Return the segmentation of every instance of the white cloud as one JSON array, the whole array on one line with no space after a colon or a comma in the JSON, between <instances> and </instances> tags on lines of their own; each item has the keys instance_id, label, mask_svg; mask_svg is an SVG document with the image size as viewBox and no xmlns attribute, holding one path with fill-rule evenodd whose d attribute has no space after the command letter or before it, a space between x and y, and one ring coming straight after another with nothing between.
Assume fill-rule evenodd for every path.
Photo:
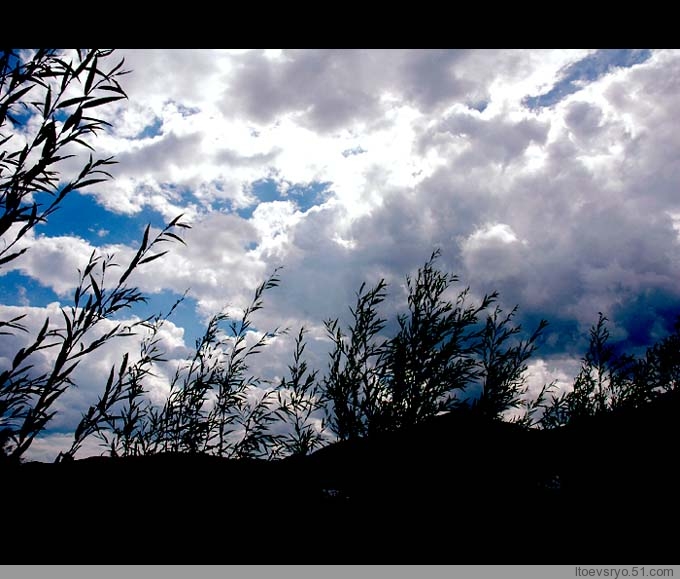
<instances>
[{"instance_id":1,"label":"white cloud","mask_svg":"<svg viewBox=\"0 0 680 579\"><path fill-rule=\"evenodd\" d=\"M574 379L580 370L581 360L573 357L556 357L549 360L536 357L527 364L527 370L524 376L525 380L526 391L522 398L522 402L529 402L537 399L545 385L551 386L543 394L545 404L549 404L553 398L559 398L563 393L567 392L572 388ZM527 411L522 407L507 410L504 414L505 419L521 418ZM539 421L543 411L538 409L532 418Z\"/></svg>"},{"instance_id":2,"label":"white cloud","mask_svg":"<svg viewBox=\"0 0 680 579\"><path fill-rule=\"evenodd\" d=\"M72 434L60 433L51 433L38 436L33 442L29 450L24 457L27 461L46 462L54 462L57 458L60 452L65 452L70 448L73 442ZM85 440L76 455L77 458L85 458L91 456L98 456L106 454L106 449L102 441L93 436Z\"/></svg>"},{"instance_id":3,"label":"white cloud","mask_svg":"<svg viewBox=\"0 0 680 579\"><path fill-rule=\"evenodd\" d=\"M486 224L477 230L461 243L462 257L466 270L473 276L485 281L496 282L522 273L522 264L529 250L527 242L519 240L510 226L503 223Z\"/></svg>"},{"instance_id":4,"label":"white cloud","mask_svg":"<svg viewBox=\"0 0 680 579\"><path fill-rule=\"evenodd\" d=\"M78 269L83 269L90 255L95 248L80 238L67 236L51 237L40 235L36 237L29 234L21 240L19 247L30 247L30 250L9 264L12 269L17 269L26 275L40 280L41 284L50 287L60 296L66 296L75 288L78 282Z\"/></svg>"}]
</instances>

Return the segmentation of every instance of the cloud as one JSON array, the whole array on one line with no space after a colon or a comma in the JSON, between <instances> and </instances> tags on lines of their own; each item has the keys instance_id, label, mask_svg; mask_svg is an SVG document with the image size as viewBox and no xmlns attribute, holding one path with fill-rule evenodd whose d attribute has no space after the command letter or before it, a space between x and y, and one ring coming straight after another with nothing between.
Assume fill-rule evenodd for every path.
<instances>
[{"instance_id":1,"label":"cloud","mask_svg":"<svg viewBox=\"0 0 680 579\"><path fill-rule=\"evenodd\" d=\"M201 135L197 133L182 135L170 133L159 138L150 139L148 143L141 143L140 147L119 154L116 159L123 173L133 176L143 176L147 174L154 174L169 167L178 166L177 161L190 155L201 142ZM175 180L175 176L171 173L166 176L166 180L171 181Z\"/></svg>"},{"instance_id":2,"label":"cloud","mask_svg":"<svg viewBox=\"0 0 680 579\"><path fill-rule=\"evenodd\" d=\"M415 272L435 248L443 249L439 265L470 285L474 296L499 289L504 308L520 305L519 319L528 329L544 316L550 323L541 355L552 372L565 360L577 359L585 346L584 335L601 310L611 318L612 335L641 348L663 334L680 308L680 248L679 233L680 137L675 129L679 115L680 52L660 50L644 53L581 50L563 51L320 50L316 51L128 51L125 56L134 72L124 80L131 100L115 110L114 130L94 143L102 155L116 154L115 180L91 191L110 211L136 217L145 210L168 220L183 211L193 223L185 247L176 244L165 257L140 269L131 280L146 292L191 290L201 320L227 305L244 307L256 287L275 267L283 265L281 287L267 294L257 327L308 325L312 329L315 356L324 364L322 319L346 315L360 284L385 278L395 299L384 304L390 317L404 304L403 275ZM31 249L17 267L65 297L74 285L74 273L98 243L128 260L136 249L117 242L115 228L105 238L80 239L63 235L30 238ZM277 363L285 358L284 338L271 349ZM301 200L294 191L322 189L325 194ZM531 104L541 94L540 107Z\"/></svg>"},{"instance_id":3,"label":"cloud","mask_svg":"<svg viewBox=\"0 0 680 579\"><path fill-rule=\"evenodd\" d=\"M300 50L287 52L280 58L272 59L259 52L250 52L240 56L236 72L230 83L235 90L229 91L230 98L222 107L227 114L235 110L262 124L269 124L280 115L290 112L303 114L310 128L321 130L330 130L342 127L356 119L363 119L379 113L379 98L367 90L362 80L373 71L371 55L356 51L317 51Z\"/></svg>"},{"instance_id":4,"label":"cloud","mask_svg":"<svg viewBox=\"0 0 680 579\"><path fill-rule=\"evenodd\" d=\"M550 386L543 395L548 404L553 397L558 398L564 393L569 391L572 387L574 379L578 374L581 366L581 360L577 358L557 357L547 360L536 356L527 365L527 371L525 375L526 392L522 397L523 401L528 402L536 400L545 386ZM513 408L504 412L504 417L509 420L521 418L525 413L525 408ZM540 419L542 412L539 408L532 418L536 420Z\"/></svg>"},{"instance_id":5,"label":"cloud","mask_svg":"<svg viewBox=\"0 0 680 579\"><path fill-rule=\"evenodd\" d=\"M223 113L244 115L262 124L269 124L286 115L295 115L306 128L324 133L346 129L356 124L376 125L382 123L385 107L396 102L412 107L432 115L459 101L477 107L480 102L489 100L490 86L498 73L513 77L522 73L523 61L529 56L521 52L450 50L287 50L276 58L270 58L261 51L253 51L237 56L235 65L228 76L228 97L222 106Z\"/></svg>"},{"instance_id":6,"label":"cloud","mask_svg":"<svg viewBox=\"0 0 680 579\"><path fill-rule=\"evenodd\" d=\"M548 124L532 118L524 119L517 122L495 119L484 119L478 114L473 114L468 111L456 111L430 127L421 138L420 149L424 151L432 147L438 149L442 155L451 154L460 156L459 164L469 168L480 165L485 165L490 161L505 165L521 156L532 143L542 145L547 141Z\"/></svg>"},{"instance_id":7,"label":"cloud","mask_svg":"<svg viewBox=\"0 0 680 579\"><path fill-rule=\"evenodd\" d=\"M567 126L576 137L583 138L591 137L598 134L600 130L603 117L602 110L597 106L587 102L574 102L568 108L565 120Z\"/></svg>"},{"instance_id":8,"label":"cloud","mask_svg":"<svg viewBox=\"0 0 680 579\"><path fill-rule=\"evenodd\" d=\"M487 276L491 281L500 281L521 273L521 267L527 253L526 242L524 244L519 240L510 226L502 223L487 224L469 236L462 244L462 257L466 270Z\"/></svg>"},{"instance_id":9,"label":"cloud","mask_svg":"<svg viewBox=\"0 0 680 579\"><path fill-rule=\"evenodd\" d=\"M49 463L55 461L60 452L64 452L70 448L73 442L73 436L69 433L46 433L35 438L28 452L24 456L28 461L44 462ZM105 454L107 449L103 446L103 442L93 436L86 439L77 454L77 458L83 458L91 456L99 456Z\"/></svg>"},{"instance_id":10,"label":"cloud","mask_svg":"<svg viewBox=\"0 0 680 579\"><path fill-rule=\"evenodd\" d=\"M182 103L185 108L199 106L214 93L214 84L223 67L223 59L227 58L227 53L223 51L199 50L181 50L135 49L118 51L125 59L125 68L133 72L125 78L124 87L132 102L150 103L157 106L165 102L168 97ZM176 82L180 78L184 82Z\"/></svg>"},{"instance_id":11,"label":"cloud","mask_svg":"<svg viewBox=\"0 0 680 579\"><path fill-rule=\"evenodd\" d=\"M580 91L537 113L523 108L512 87L545 86L593 59L584 52L364 51L285 51L276 56L252 50L241 54L196 52L192 58L204 92L176 89L167 79L187 73L186 57L147 51L134 54L131 65L153 78L149 86L131 83L131 100L149 108L139 125L162 119L158 136L121 142L119 184L130 191L109 198L149 204L168 217L188 208L204 231L190 234L188 250L179 249L165 270L149 268L154 290L192 280L200 303L216 305L218 288L228 288L226 267L243 277L250 288L256 276L282 263L300 264L300 279L326 281L346 297L363 273L379 269L387 276L414 269L435 245L444 247L447 263L474 281L501 282L510 299L528 300L528 306L546 307L559 316L572 316L589 302L587 318L594 308L616 304L616 293L600 287L616 246L637 257L621 267L627 271L648 262L657 284L671 276L653 248L669 245L671 203L661 203L657 193L642 196L642 183L668 173L668 166L651 177L649 167L658 167L658 151L674 150L673 135L659 129L664 106L672 114L672 83L663 74L678 64L672 54L662 52L632 68L603 66L581 78ZM211 207L219 199L231 200L233 207L252 205L252 182L268 176L284 190L287 183L329 181L331 194L322 207L301 218L286 199L259 204L245 222L210 216ZM500 244L489 239L483 248L474 232L492 223L506 225L522 243ZM630 274L621 278L633 294L649 277ZM650 93L659 97L653 111L639 95ZM482 98L489 103L481 113L468 105ZM335 274L311 266L328 262ZM230 237L216 230L218 223L230 229ZM601 61L613 62L614 55L599 55ZM349 150L362 150L362 155L342 155ZM152 76L163 68L164 81ZM658 203L653 214L642 209ZM610 264L611 277L621 273ZM628 207L617 207L622 195ZM248 236L238 233L251 226Z\"/></svg>"},{"instance_id":12,"label":"cloud","mask_svg":"<svg viewBox=\"0 0 680 579\"><path fill-rule=\"evenodd\" d=\"M30 250L19 258L9 263L8 270L17 269L26 275L39 280L42 285L49 287L60 296L66 296L78 285L78 269L84 268L90 255L95 248L84 240L77 237L68 236L50 237L42 235L34 236L30 234L21 241L20 247L30 247Z\"/></svg>"}]
</instances>

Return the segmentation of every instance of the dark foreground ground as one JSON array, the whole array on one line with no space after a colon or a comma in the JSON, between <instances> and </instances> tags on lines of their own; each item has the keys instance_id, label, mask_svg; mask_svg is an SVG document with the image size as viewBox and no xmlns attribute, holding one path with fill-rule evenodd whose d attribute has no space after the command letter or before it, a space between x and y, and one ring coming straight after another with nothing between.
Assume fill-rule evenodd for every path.
<instances>
[{"instance_id":1,"label":"dark foreground ground","mask_svg":"<svg viewBox=\"0 0 680 579\"><path fill-rule=\"evenodd\" d=\"M555 431L526 431L512 424L483 421L467 415L445 415L409 431L352 444L335 444L305 458L275 462L235 461L197 455L161 455L124 459L94 458L59 464L26 463L13 468L1 467L2 533L0 540L0 563L190 563L259 563L568 564L674 564L677 560L680 517L678 458L680 395L671 393L642 409L614 414Z\"/></svg>"}]
</instances>

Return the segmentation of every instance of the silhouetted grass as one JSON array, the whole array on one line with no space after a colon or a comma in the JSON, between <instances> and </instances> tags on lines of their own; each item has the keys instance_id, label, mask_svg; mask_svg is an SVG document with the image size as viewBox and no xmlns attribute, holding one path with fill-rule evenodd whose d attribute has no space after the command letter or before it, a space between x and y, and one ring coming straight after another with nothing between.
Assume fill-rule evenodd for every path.
<instances>
[{"instance_id":1,"label":"silhouetted grass","mask_svg":"<svg viewBox=\"0 0 680 579\"><path fill-rule=\"evenodd\" d=\"M0 267L22 256L28 250L17 246L26 234L53 214L69 193L104 181L112 176L104 168L116 163L110 158L94 160L91 154L76 178L64 183L58 169L59 163L74 155L62 153L65 148L82 147L94 151L88 140L110 124L95 116L97 107L127 98L117 79L125 73L122 60L112 66L108 65L112 50L78 50L68 62L60 51L39 49L25 56L15 51L5 49L0 56L0 155L0 233L3 243L0 252ZM10 365L0 373L0 450L5 458L18 461L54 417L54 404L73 384L72 373L83 358L91 355L111 339L131 335L146 319L126 327L119 323L95 338L96 330L102 327L101 322L145 299L138 289L125 284L133 269L161 257L167 252L153 252L157 245L167 241L182 241L172 229L187 227L178 217L150 242L148 226L138 251L119 278L109 287L107 277L116 265L113 256L93 253L80 275L72 306L61 308L62 319L50 322L47 318L31 344L17 351ZM34 369L33 355L48 350L55 358L51 369L43 374ZM5 332L26 331L19 317L0 323ZM73 452L91 430L91 424L87 424L76 433ZM54 199L46 207L35 200L35 193L46 193ZM107 385L100 410L104 410L114 387L113 378ZM27 113L38 122L29 126L22 116ZM25 145L19 141L19 128L25 129ZM89 418L96 420L96 408Z\"/></svg>"}]
</instances>

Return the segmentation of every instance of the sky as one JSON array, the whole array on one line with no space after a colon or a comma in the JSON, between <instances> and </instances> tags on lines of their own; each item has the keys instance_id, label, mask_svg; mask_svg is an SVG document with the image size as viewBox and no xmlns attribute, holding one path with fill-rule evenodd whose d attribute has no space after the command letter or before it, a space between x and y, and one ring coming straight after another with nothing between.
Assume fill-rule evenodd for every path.
<instances>
[{"instance_id":1,"label":"sky","mask_svg":"<svg viewBox=\"0 0 680 579\"><path fill-rule=\"evenodd\" d=\"M291 336L278 338L252 367L264 376L279 377L291 359L292 339L301 325L308 329L310 362L323 372L327 367L324 319L339 317L346 322L359 285L386 279L391 298L381 312L392 322L405 305L404 280L440 248L439 267L460 277L459 289L469 286L472 300L497 289L504 310L519 304L518 321L530 332L543 317L550 323L528 370L532 390L555 379L562 388L573 379L587 344L587 332L601 311L608 317L612 340L637 353L667 334L680 310L680 139L675 124L680 115L680 50L117 50L131 73L120 82L130 98L101 110L113 127L92 142L100 156L115 155L114 179L69 195L58 212L25 239L30 251L0 271L0 316L27 315L27 324L35 329L72 299L78 273L95 247L124 261L133 256L147 222L157 229L180 213L193 226L165 257L143 266L130 278L150 300L132 314L142 317L167 310L186 290L188 296L162 330L169 360L186 358L210 315L249 304L254 289L280 265L281 285L265 294L265 307L256 319L257 328L291 327ZM78 387L63 397L50 431L33 445L33 457L51 457L63 446L83 410L95 400L111 365L135 344L122 338L77 369ZM2 340L0 363L8 363L22 337ZM162 399L169 370L151 385L151 398ZM64 162L65 174L82 166L83 157Z\"/></svg>"}]
</instances>

